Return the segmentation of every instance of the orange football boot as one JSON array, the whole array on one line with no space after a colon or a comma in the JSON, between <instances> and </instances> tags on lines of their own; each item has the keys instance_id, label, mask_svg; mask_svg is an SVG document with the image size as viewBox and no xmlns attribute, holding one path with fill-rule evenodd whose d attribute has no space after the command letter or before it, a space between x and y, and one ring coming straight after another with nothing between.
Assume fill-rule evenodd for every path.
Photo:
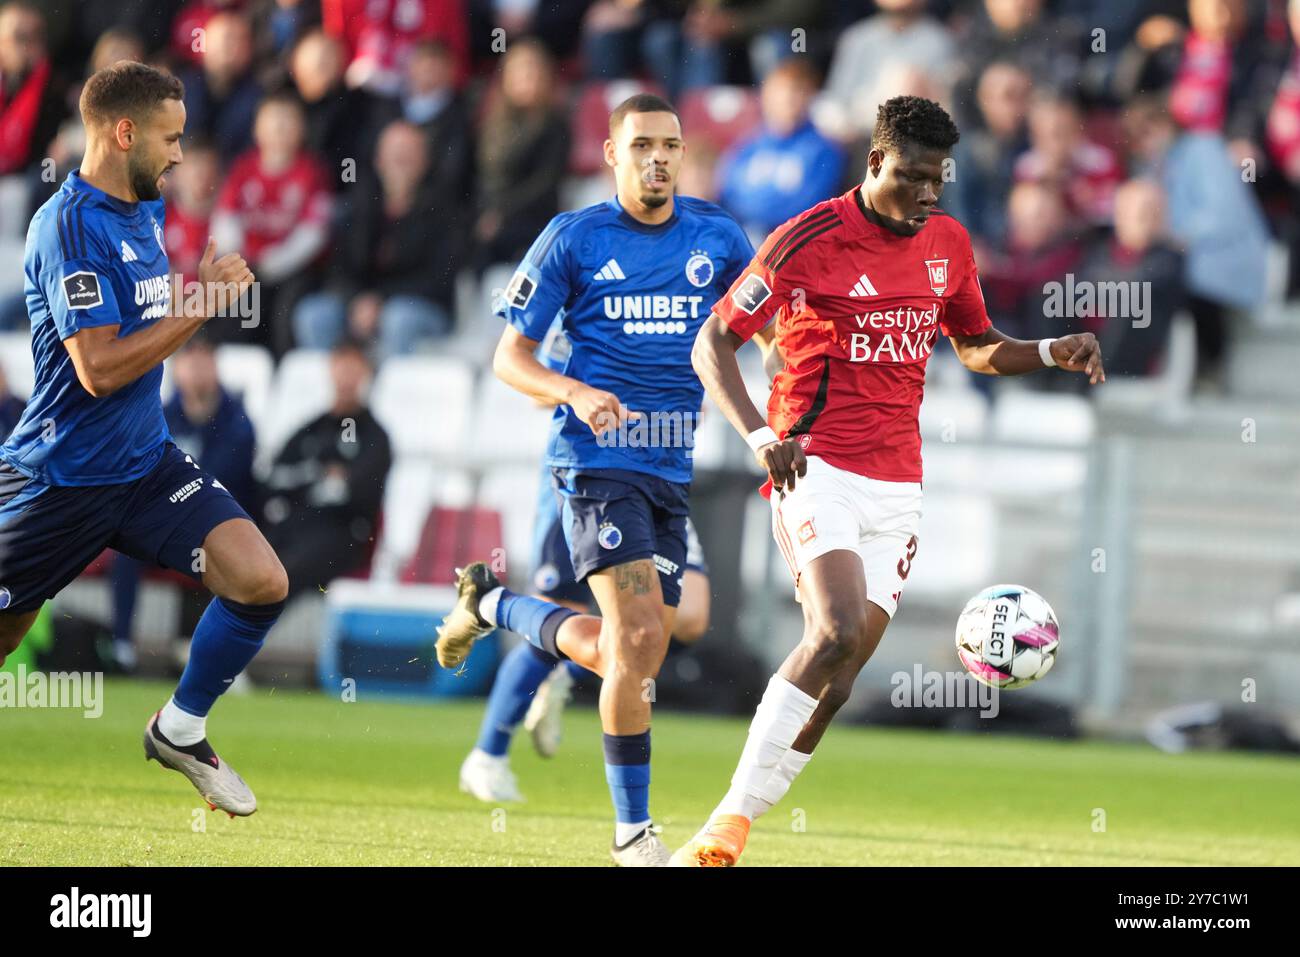
<instances>
[{"instance_id":1,"label":"orange football boot","mask_svg":"<svg viewBox=\"0 0 1300 957\"><path fill-rule=\"evenodd\" d=\"M668 866L687 867L734 867L745 846L751 824L749 819L741 815L718 815L697 835L674 854Z\"/></svg>"}]
</instances>

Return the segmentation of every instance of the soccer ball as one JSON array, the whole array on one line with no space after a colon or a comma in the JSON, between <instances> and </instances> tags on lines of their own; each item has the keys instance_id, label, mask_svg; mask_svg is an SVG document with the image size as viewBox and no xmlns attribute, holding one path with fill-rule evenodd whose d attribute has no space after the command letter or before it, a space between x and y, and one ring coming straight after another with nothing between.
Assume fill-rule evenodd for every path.
<instances>
[{"instance_id":1,"label":"soccer ball","mask_svg":"<svg viewBox=\"0 0 1300 957\"><path fill-rule=\"evenodd\" d=\"M1050 605L1036 592L1019 585L1003 584L985 589L969 600L959 617L956 628L957 654L971 675L983 684L1000 689L1016 689L1032 683L1047 673L1054 663L1059 640L1058 621Z\"/></svg>"}]
</instances>

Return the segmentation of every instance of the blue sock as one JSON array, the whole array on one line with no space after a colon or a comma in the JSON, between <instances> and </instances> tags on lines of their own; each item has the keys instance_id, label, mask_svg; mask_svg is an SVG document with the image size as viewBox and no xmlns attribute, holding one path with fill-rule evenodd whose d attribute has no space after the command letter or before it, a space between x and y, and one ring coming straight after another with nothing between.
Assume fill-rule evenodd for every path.
<instances>
[{"instance_id":1,"label":"blue sock","mask_svg":"<svg viewBox=\"0 0 1300 957\"><path fill-rule=\"evenodd\" d=\"M178 708L195 716L206 716L213 705L259 651L265 637L283 610L284 602L266 605L245 605L215 596L205 610L192 637L189 660L173 696Z\"/></svg>"},{"instance_id":2,"label":"blue sock","mask_svg":"<svg viewBox=\"0 0 1300 957\"><path fill-rule=\"evenodd\" d=\"M618 823L635 824L649 819L650 750L650 730L640 734L626 735L603 734L606 775Z\"/></svg>"},{"instance_id":3,"label":"blue sock","mask_svg":"<svg viewBox=\"0 0 1300 957\"><path fill-rule=\"evenodd\" d=\"M476 747L490 755L506 756L515 729L524 716L537 690L550 673L558 659L527 643L521 643L511 650L498 669L481 725Z\"/></svg>"},{"instance_id":4,"label":"blue sock","mask_svg":"<svg viewBox=\"0 0 1300 957\"><path fill-rule=\"evenodd\" d=\"M541 599L515 593L503 588L496 608L495 623L526 638L529 643L559 659L566 658L556 645L556 635L561 624L578 612Z\"/></svg>"},{"instance_id":5,"label":"blue sock","mask_svg":"<svg viewBox=\"0 0 1300 957\"><path fill-rule=\"evenodd\" d=\"M570 660L565 662L566 667L570 675L575 682L580 681L594 674L595 673Z\"/></svg>"}]
</instances>

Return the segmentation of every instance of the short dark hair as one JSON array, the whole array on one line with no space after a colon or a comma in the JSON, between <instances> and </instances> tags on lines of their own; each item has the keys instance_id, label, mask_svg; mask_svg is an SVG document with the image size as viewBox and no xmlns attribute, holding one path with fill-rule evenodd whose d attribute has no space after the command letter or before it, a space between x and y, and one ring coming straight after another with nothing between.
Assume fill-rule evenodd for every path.
<instances>
[{"instance_id":1,"label":"short dark hair","mask_svg":"<svg viewBox=\"0 0 1300 957\"><path fill-rule=\"evenodd\" d=\"M927 149L950 150L958 142L960 134L947 112L936 102L921 97L908 95L891 98L879 106L876 124L872 135L871 146L884 152L897 152L906 144L915 144Z\"/></svg>"},{"instance_id":2,"label":"short dark hair","mask_svg":"<svg viewBox=\"0 0 1300 957\"><path fill-rule=\"evenodd\" d=\"M126 116L140 123L166 99L184 100L184 87L180 80L170 73L142 63L123 60L97 71L86 82L82 91L79 105L83 120L87 126L114 121Z\"/></svg>"},{"instance_id":3,"label":"short dark hair","mask_svg":"<svg viewBox=\"0 0 1300 957\"><path fill-rule=\"evenodd\" d=\"M623 123L624 118L630 113L670 112L677 117L680 124L680 117L676 109L665 99L656 95L647 93L639 93L631 96L620 103L610 114L609 125L611 139Z\"/></svg>"}]
</instances>

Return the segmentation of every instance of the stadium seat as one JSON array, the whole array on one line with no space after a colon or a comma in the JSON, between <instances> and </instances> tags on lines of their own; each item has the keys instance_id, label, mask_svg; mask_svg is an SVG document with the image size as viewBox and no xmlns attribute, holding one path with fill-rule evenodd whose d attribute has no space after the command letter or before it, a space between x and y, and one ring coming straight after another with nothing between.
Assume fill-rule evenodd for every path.
<instances>
[{"instance_id":1,"label":"stadium seat","mask_svg":"<svg viewBox=\"0 0 1300 957\"><path fill-rule=\"evenodd\" d=\"M389 581L396 580L401 570L414 554L419 543L421 530L434 503L454 507L465 507L472 499L472 489L469 475L460 471L447 471L444 465L427 458L398 456L386 477L383 505L384 525L372 567L372 578Z\"/></svg>"},{"instance_id":2,"label":"stadium seat","mask_svg":"<svg viewBox=\"0 0 1300 957\"><path fill-rule=\"evenodd\" d=\"M1095 431L1095 418L1093 409L1088 399L1078 395L1041 393L1026 388L999 393L993 408L992 435L998 441L1018 445L1036 445L1082 447L1089 443Z\"/></svg>"},{"instance_id":3,"label":"stadium seat","mask_svg":"<svg viewBox=\"0 0 1300 957\"><path fill-rule=\"evenodd\" d=\"M693 141L707 140L719 153L724 152L740 139L754 132L762 122L758 94L753 88L740 86L719 86L689 91L683 95L679 105L682 127Z\"/></svg>"},{"instance_id":4,"label":"stadium seat","mask_svg":"<svg viewBox=\"0 0 1300 957\"><path fill-rule=\"evenodd\" d=\"M246 410L255 430L255 434L260 435L269 412L268 406L274 372L274 362L269 352L259 345L226 344L218 347L216 353L219 380L227 390L241 395Z\"/></svg>"},{"instance_id":5,"label":"stadium seat","mask_svg":"<svg viewBox=\"0 0 1300 957\"><path fill-rule=\"evenodd\" d=\"M474 418L484 424L474 435L472 452L475 462L484 467L505 464L529 465L535 470L546 450L554 409L540 405L503 382L489 371L483 374L478 389Z\"/></svg>"},{"instance_id":6,"label":"stadium seat","mask_svg":"<svg viewBox=\"0 0 1300 957\"><path fill-rule=\"evenodd\" d=\"M34 369L30 336L26 333L0 333L0 366L4 370L10 392L24 399L30 395L34 382Z\"/></svg>"},{"instance_id":7,"label":"stadium seat","mask_svg":"<svg viewBox=\"0 0 1300 957\"><path fill-rule=\"evenodd\" d=\"M588 175L605 169L603 158L603 144L609 135L609 115L619 103L631 96L640 93L651 93L664 96L663 88L632 79L621 79L608 82L594 82L583 87L577 95L573 111L572 141L569 165L570 172L577 175Z\"/></svg>"},{"instance_id":8,"label":"stadium seat","mask_svg":"<svg viewBox=\"0 0 1300 957\"><path fill-rule=\"evenodd\" d=\"M466 455L470 443L469 426L474 383L474 370L465 362L457 358L421 355L396 357L388 360L380 369L371 390L370 403L373 413L387 432L395 455L419 455L455 459Z\"/></svg>"},{"instance_id":9,"label":"stadium seat","mask_svg":"<svg viewBox=\"0 0 1300 957\"><path fill-rule=\"evenodd\" d=\"M925 391L919 415L919 427L923 440L927 442L960 443L982 440L985 434L988 415L988 404L984 396L972 389L928 387Z\"/></svg>"},{"instance_id":10,"label":"stadium seat","mask_svg":"<svg viewBox=\"0 0 1300 957\"><path fill-rule=\"evenodd\" d=\"M475 560L491 561L499 554L504 542L501 514L495 510L477 507L459 508L435 505L430 511L421 530L416 550L403 569L400 578L403 583L452 584L455 578L455 569Z\"/></svg>"},{"instance_id":11,"label":"stadium seat","mask_svg":"<svg viewBox=\"0 0 1300 957\"><path fill-rule=\"evenodd\" d=\"M258 437L258 458L269 462L296 430L329 409L333 399L333 390L329 370L329 355L325 351L293 350L283 356L271 386L268 414L264 417L263 430Z\"/></svg>"},{"instance_id":12,"label":"stadium seat","mask_svg":"<svg viewBox=\"0 0 1300 957\"><path fill-rule=\"evenodd\" d=\"M991 498L977 494L946 492L927 495L917 536L919 545L907 582L907 597L964 595L986 586L994 577L993 560L997 553L997 511Z\"/></svg>"},{"instance_id":13,"label":"stadium seat","mask_svg":"<svg viewBox=\"0 0 1300 957\"><path fill-rule=\"evenodd\" d=\"M510 581L522 586L531 572L532 544L541 476L540 465L535 461L527 466L493 470L484 477L479 489L477 500L480 509L498 515L503 523L501 542L505 547L505 569Z\"/></svg>"}]
</instances>

